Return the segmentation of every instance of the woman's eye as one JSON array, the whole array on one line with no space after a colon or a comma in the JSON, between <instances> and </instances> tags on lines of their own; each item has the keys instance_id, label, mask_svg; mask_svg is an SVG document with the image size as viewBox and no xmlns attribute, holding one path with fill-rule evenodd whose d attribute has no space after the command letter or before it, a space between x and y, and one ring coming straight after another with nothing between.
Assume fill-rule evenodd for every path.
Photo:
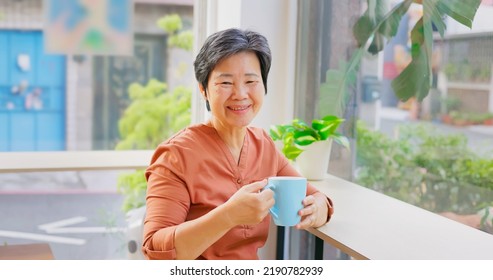
<instances>
[{"instance_id":1,"label":"woman's eye","mask_svg":"<svg viewBox=\"0 0 493 280\"><path fill-rule=\"evenodd\" d=\"M252 86L250 85L254 85L258 83L258 81L253 80L251 81L247 81L246 84Z\"/></svg>"}]
</instances>

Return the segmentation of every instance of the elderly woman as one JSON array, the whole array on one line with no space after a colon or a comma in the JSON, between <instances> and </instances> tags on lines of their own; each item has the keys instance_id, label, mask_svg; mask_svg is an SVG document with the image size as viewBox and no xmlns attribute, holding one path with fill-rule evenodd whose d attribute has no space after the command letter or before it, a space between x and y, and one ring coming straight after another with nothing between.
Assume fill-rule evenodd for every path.
<instances>
[{"instance_id":1,"label":"elderly woman","mask_svg":"<svg viewBox=\"0 0 493 280\"><path fill-rule=\"evenodd\" d=\"M147 209L144 227L143 253L148 259L258 259L257 250L264 245L267 239L270 219L269 210L274 204L273 193L270 189L262 190L267 183L267 178L273 176L301 176L278 150L265 130L248 126L261 108L267 89L267 79L271 64L271 54L266 38L255 32L236 29L228 29L211 35L205 42L194 63L198 87L212 116L206 123L188 126L158 146L146 173L148 184L146 205ZM308 183L307 195L303 201L304 208L298 212L302 221L295 228L302 229L320 226L327 222L332 212L332 202Z\"/></svg>"}]
</instances>

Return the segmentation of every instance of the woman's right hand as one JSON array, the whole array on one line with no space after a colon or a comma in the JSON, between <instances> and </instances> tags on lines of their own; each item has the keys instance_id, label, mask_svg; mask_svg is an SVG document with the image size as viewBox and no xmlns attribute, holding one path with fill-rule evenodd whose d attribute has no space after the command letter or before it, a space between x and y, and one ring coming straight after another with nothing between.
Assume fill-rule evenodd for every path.
<instances>
[{"instance_id":1,"label":"woman's right hand","mask_svg":"<svg viewBox=\"0 0 493 280\"><path fill-rule=\"evenodd\" d=\"M252 225L260 223L268 214L270 209L274 204L274 194L272 190L268 189L262 190L267 184L267 179L246 185L241 188L224 204L225 208L225 215L227 215L228 219L232 224L234 226L243 224L248 225Z\"/></svg>"}]
</instances>

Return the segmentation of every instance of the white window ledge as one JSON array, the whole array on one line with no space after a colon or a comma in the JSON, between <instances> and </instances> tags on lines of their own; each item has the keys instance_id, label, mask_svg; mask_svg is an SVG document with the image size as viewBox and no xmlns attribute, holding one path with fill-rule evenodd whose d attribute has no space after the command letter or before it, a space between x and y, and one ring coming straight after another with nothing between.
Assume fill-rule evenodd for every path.
<instances>
[{"instance_id":1,"label":"white window ledge","mask_svg":"<svg viewBox=\"0 0 493 280\"><path fill-rule=\"evenodd\" d=\"M32 172L45 171L70 171L93 170L109 170L132 169L141 169L145 168L149 165L153 152L152 150L110 151L71 151L49 152L8 152L0 153L0 173Z\"/></svg>"},{"instance_id":2,"label":"white window ledge","mask_svg":"<svg viewBox=\"0 0 493 280\"><path fill-rule=\"evenodd\" d=\"M317 229L309 229L310 232L344 252L357 259L394 260L415 260L436 259L440 260L455 259L493 259L493 235L481 231L377 192L330 175L323 181L311 181L313 185L333 199L335 212L329 223Z\"/></svg>"}]
</instances>

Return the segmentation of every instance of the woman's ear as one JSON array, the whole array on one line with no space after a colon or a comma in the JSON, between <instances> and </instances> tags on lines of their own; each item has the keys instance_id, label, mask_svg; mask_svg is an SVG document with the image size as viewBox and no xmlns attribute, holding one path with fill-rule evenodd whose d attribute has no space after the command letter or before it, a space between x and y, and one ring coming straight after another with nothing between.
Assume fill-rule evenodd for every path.
<instances>
[{"instance_id":1,"label":"woman's ear","mask_svg":"<svg viewBox=\"0 0 493 280\"><path fill-rule=\"evenodd\" d=\"M202 84L199 83L198 87L200 92L204 98L206 104L206 108L210 113L211 109L210 111L210 106L209 102L207 98L207 94L205 89Z\"/></svg>"},{"instance_id":2,"label":"woman's ear","mask_svg":"<svg viewBox=\"0 0 493 280\"><path fill-rule=\"evenodd\" d=\"M206 93L205 89L202 84L199 83L198 86L200 92L202 96L206 99L207 99Z\"/></svg>"}]
</instances>

